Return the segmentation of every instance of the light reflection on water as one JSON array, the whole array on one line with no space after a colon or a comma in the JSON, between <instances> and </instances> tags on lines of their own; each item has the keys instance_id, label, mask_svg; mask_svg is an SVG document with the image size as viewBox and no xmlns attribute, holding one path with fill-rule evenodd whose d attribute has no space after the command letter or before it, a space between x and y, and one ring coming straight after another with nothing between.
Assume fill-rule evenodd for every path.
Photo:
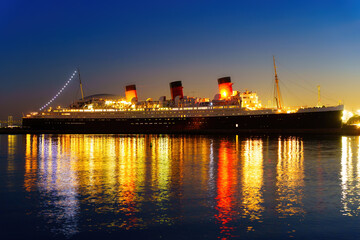
<instances>
[{"instance_id":1,"label":"light reflection on water","mask_svg":"<svg viewBox=\"0 0 360 240\"><path fill-rule=\"evenodd\" d=\"M22 175L23 182L17 191L24 191L25 197L31 202L36 195L36 210L32 209L25 214L32 216L40 224L44 223L41 229L50 233L70 237L82 232L93 230L111 232L122 230L141 230L159 226L180 227L187 224L205 224L210 230L201 230L202 234L208 232L217 233L209 237L225 239L242 236L251 238L263 232L277 229L279 238L296 237L303 222L314 213L327 214L331 217L358 217L360 212L360 137L335 137L331 140L304 139L298 136L278 137L252 137L230 136L226 137L162 135L26 135L22 136L8 135L5 153L7 159L6 172L8 189L17 189L12 180L16 174ZM23 150L24 156L23 173L19 155ZM193 231L201 231L195 227Z\"/></svg>"},{"instance_id":2,"label":"light reflection on water","mask_svg":"<svg viewBox=\"0 0 360 240\"><path fill-rule=\"evenodd\" d=\"M217 204L216 208L218 212L215 216L220 224L220 233L222 236L222 238L232 236L235 229L233 222L237 214L236 209L236 203L238 180L237 169L236 167L238 159L236 153L233 148L227 140L221 140L220 143L218 161L217 189Z\"/></svg>"},{"instance_id":3,"label":"light reflection on water","mask_svg":"<svg viewBox=\"0 0 360 240\"><path fill-rule=\"evenodd\" d=\"M277 174L277 179L276 183L277 189L277 205L276 209L280 216L284 217L286 216L299 215L304 213L302 198L303 198L304 186L304 168L303 164L304 160L303 155L303 141L296 137L289 137L291 138L283 139L279 138L278 143L278 151Z\"/></svg>"},{"instance_id":4,"label":"light reflection on water","mask_svg":"<svg viewBox=\"0 0 360 240\"><path fill-rule=\"evenodd\" d=\"M243 197L242 204L244 211L243 215L251 220L256 220L260 221L262 218L262 214L264 210L263 201L264 203L263 194L263 141L260 139L249 139L244 141L242 145L244 147L242 150L243 155L242 172L242 187Z\"/></svg>"},{"instance_id":5,"label":"light reflection on water","mask_svg":"<svg viewBox=\"0 0 360 240\"><path fill-rule=\"evenodd\" d=\"M349 216L358 216L360 212L360 156L359 152L360 150L360 137L342 137L342 146L341 169L341 176L342 198L341 200L343 207L342 211L344 215Z\"/></svg>"}]
</instances>

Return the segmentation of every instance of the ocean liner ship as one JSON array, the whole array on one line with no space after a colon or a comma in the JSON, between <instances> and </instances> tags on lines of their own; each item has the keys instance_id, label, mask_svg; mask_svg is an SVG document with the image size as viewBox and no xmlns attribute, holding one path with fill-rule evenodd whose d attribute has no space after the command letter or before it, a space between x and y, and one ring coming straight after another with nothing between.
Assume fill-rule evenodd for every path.
<instances>
[{"instance_id":1,"label":"ocean liner ship","mask_svg":"<svg viewBox=\"0 0 360 240\"><path fill-rule=\"evenodd\" d=\"M157 102L149 98L145 101L139 101L137 96L136 85L129 85L125 87L125 98L107 94L95 95L84 97L80 80L82 98L68 107L55 109L49 108L42 111L29 114L23 118L23 128L31 131L55 133L190 133L244 133L277 132L325 132L340 129L342 125L342 118L343 105L330 107L294 108L285 108L282 104L274 59L275 81L275 92L276 108L264 108L258 100L256 93L247 91L243 92L233 91L230 77L218 78L219 93L213 99L189 97L183 95L183 89L181 81L170 82L171 99L167 100L165 96L160 97Z\"/></svg>"}]
</instances>

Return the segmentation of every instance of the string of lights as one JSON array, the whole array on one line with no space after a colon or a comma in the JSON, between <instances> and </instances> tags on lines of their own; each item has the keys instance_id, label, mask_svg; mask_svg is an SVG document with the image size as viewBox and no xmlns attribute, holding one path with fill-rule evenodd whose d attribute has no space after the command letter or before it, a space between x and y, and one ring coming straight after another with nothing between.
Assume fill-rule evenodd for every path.
<instances>
[{"instance_id":1,"label":"string of lights","mask_svg":"<svg viewBox=\"0 0 360 240\"><path fill-rule=\"evenodd\" d=\"M54 97L47 102L44 106L39 109L41 111L50 105L64 90L70 82L74 77L77 72L76 69L74 72L65 84L57 93Z\"/></svg>"}]
</instances>

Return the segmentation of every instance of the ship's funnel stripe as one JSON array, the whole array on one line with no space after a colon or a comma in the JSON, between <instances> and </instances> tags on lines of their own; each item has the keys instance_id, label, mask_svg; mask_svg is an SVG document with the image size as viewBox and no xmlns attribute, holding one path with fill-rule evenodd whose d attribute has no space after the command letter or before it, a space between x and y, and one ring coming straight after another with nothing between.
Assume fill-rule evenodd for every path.
<instances>
[{"instance_id":1,"label":"ship's funnel stripe","mask_svg":"<svg viewBox=\"0 0 360 240\"><path fill-rule=\"evenodd\" d=\"M124 88L126 88L126 91L135 90L136 90L136 85L128 85Z\"/></svg>"},{"instance_id":2,"label":"ship's funnel stripe","mask_svg":"<svg viewBox=\"0 0 360 240\"><path fill-rule=\"evenodd\" d=\"M170 83L170 88L181 87L182 87L182 82L180 81L175 81Z\"/></svg>"},{"instance_id":3,"label":"ship's funnel stripe","mask_svg":"<svg viewBox=\"0 0 360 240\"><path fill-rule=\"evenodd\" d=\"M231 83L231 78L229 77L223 77L218 79L218 84L229 83Z\"/></svg>"},{"instance_id":4,"label":"ship's funnel stripe","mask_svg":"<svg viewBox=\"0 0 360 240\"><path fill-rule=\"evenodd\" d=\"M39 109L41 111L50 105L64 90L68 85L70 82L74 77L77 72L76 69L74 72L62 88L58 91L56 95L51 99L43 106Z\"/></svg>"}]
</instances>

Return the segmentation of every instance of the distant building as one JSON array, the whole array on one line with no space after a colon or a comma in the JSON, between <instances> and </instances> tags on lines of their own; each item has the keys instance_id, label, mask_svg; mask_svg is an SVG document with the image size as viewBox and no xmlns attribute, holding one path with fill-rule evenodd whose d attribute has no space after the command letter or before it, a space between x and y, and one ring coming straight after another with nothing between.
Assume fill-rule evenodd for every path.
<instances>
[{"instance_id":1,"label":"distant building","mask_svg":"<svg viewBox=\"0 0 360 240\"><path fill-rule=\"evenodd\" d=\"M8 127L12 127L13 125L13 116L8 116Z\"/></svg>"}]
</instances>

